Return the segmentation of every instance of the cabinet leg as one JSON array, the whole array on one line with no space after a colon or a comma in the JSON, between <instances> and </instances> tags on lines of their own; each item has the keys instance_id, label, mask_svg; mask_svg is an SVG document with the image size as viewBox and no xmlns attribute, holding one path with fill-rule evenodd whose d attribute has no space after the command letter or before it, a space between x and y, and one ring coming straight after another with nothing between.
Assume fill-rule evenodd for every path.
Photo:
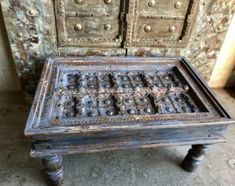
<instances>
[{"instance_id":1,"label":"cabinet leg","mask_svg":"<svg viewBox=\"0 0 235 186\"><path fill-rule=\"evenodd\" d=\"M48 178L49 184L53 186L60 186L62 185L63 177L63 172L62 157L60 156L56 156L56 155L54 156L47 156L42 158L42 163L46 174Z\"/></svg>"},{"instance_id":2,"label":"cabinet leg","mask_svg":"<svg viewBox=\"0 0 235 186\"><path fill-rule=\"evenodd\" d=\"M192 147L188 152L188 153L182 163L182 165L181 165L184 170L188 172L192 172L196 170L207 151L208 149L208 145L192 145Z\"/></svg>"}]
</instances>

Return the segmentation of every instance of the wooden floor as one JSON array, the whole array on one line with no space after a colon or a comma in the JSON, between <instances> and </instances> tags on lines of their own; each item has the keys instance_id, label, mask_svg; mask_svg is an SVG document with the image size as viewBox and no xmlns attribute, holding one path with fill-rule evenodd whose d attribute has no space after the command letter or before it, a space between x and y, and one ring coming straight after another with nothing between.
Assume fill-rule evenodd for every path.
<instances>
[{"instance_id":1,"label":"wooden floor","mask_svg":"<svg viewBox=\"0 0 235 186\"><path fill-rule=\"evenodd\" d=\"M65 178L64 185L79 186L131 186L151 186L155 185L160 186L179 186L190 185L231 186L235 185L235 130L235 126L230 126L226 135L228 142L224 144L220 144L212 146L207 157L199 169L193 174L182 171L178 165L181 161L188 150L189 146L179 147L172 147L153 149L139 149L123 151L117 151L67 156L64 158ZM22 100L22 96L17 93L10 93L6 94L0 94L0 186L19 186L46 185L42 169L39 160L29 158L28 154L29 144L23 135L23 131L29 108ZM223 90L216 90L217 97L222 101L223 105L227 107L228 111L235 117L235 90L234 93Z\"/></svg>"}]
</instances>

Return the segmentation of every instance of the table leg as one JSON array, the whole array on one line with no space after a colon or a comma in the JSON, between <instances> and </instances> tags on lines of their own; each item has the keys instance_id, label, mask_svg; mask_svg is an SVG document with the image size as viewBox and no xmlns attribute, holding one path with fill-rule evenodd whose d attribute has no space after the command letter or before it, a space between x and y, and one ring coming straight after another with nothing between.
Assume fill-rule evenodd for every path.
<instances>
[{"instance_id":1,"label":"table leg","mask_svg":"<svg viewBox=\"0 0 235 186\"><path fill-rule=\"evenodd\" d=\"M63 169L62 160L62 156L58 156L54 155L55 156L47 156L42 158L42 162L44 169L49 181L49 184L55 186L60 186L62 185L63 177Z\"/></svg>"},{"instance_id":2,"label":"table leg","mask_svg":"<svg viewBox=\"0 0 235 186\"><path fill-rule=\"evenodd\" d=\"M208 145L192 145L192 147L188 152L188 153L182 163L182 167L185 171L190 172L192 172L196 170L207 151L208 149Z\"/></svg>"}]
</instances>

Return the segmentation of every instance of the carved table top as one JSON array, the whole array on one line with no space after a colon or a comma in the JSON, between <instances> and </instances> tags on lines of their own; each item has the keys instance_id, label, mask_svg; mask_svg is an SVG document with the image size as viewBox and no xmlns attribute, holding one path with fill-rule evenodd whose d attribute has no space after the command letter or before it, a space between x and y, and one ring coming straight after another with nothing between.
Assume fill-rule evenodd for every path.
<instances>
[{"instance_id":1,"label":"carved table top","mask_svg":"<svg viewBox=\"0 0 235 186\"><path fill-rule=\"evenodd\" d=\"M46 62L40 83L39 84L25 131L27 135L40 134L51 132L59 133L80 132L98 130L105 128L135 127L164 126L184 124L213 123L229 122L229 117L208 89L184 59L178 58L118 58L104 57L68 58L56 58L50 59Z\"/></svg>"}]
</instances>

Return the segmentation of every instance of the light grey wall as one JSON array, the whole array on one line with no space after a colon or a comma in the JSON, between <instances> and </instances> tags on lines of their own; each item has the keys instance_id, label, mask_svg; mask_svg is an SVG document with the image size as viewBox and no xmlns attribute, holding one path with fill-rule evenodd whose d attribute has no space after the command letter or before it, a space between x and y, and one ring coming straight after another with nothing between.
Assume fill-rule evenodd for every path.
<instances>
[{"instance_id":1,"label":"light grey wall","mask_svg":"<svg viewBox=\"0 0 235 186\"><path fill-rule=\"evenodd\" d=\"M20 91L20 86L18 78L16 74L16 71L12 57L8 41L5 29L2 13L0 7L0 92L13 91Z\"/></svg>"}]
</instances>

